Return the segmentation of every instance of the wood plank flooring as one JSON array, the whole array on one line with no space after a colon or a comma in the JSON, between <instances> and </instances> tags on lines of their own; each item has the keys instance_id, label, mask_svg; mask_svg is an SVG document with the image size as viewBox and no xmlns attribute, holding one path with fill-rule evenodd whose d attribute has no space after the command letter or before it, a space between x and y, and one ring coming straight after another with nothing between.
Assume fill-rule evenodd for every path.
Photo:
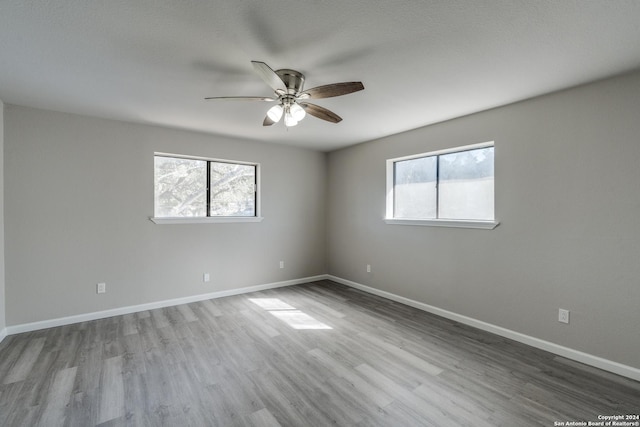
<instances>
[{"instance_id":1,"label":"wood plank flooring","mask_svg":"<svg viewBox=\"0 0 640 427\"><path fill-rule=\"evenodd\" d=\"M638 414L640 410L640 384L437 316L328 281L313 283L217 299L10 336L0 344L0 426L451 426L554 426L555 421L598 421L598 415Z\"/></svg>"}]
</instances>

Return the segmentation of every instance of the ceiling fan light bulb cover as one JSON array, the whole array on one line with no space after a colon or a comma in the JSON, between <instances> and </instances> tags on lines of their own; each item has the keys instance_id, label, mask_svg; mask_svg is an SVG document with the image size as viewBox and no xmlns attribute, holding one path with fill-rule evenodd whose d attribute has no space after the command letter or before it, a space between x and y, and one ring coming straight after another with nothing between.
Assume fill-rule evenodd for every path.
<instances>
[{"instance_id":1,"label":"ceiling fan light bulb cover","mask_svg":"<svg viewBox=\"0 0 640 427\"><path fill-rule=\"evenodd\" d=\"M306 111L299 105L295 103L293 104L292 104L290 108L290 112L293 118L297 121L301 121L306 115Z\"/></svg>"},{"instance_id":2,"label":"ceiling fan light bulb cover","mask_svg":"<svg viewBox=\"0 0 640 427\"><path fill-rule=\"evenodd\" d=\"M283 114L283 107L280 105L275 105L268 110L267 115L273 122L278 122L281 118Z\"/></svg>"},{"instance_id":3,"label":"ceiling fan light bulb cover","mask_svg":"<svg viewBox=\"0 0 640 427\"><path fill-rule=\"evenodd\" d=\"M289 127L296 126L298 123L298 121L292 116L290 112L286 112L284 118L284 122L285 126Z\"/></svg>"}]
</instances>

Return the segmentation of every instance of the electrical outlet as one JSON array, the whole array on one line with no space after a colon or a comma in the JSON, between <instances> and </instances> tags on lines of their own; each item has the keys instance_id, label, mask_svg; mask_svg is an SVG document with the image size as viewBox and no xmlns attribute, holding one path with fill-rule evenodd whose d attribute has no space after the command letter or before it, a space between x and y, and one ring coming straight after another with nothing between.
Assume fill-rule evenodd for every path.
<instances>
[{"instance_id":1,"label":"electrical outlet","mask_svg":"<svg viewBox=\"0 0 640 427\"><path fill-rule=\"evenodd\" d=\"M203 282L210 282L210 274L208 273L204 273L203 276Z\"/></svg>"},{"instance_id":2,"label":"electrical outlet","mask_svg":"<svg viewBox=\"0 0 640 427\"><path fill-rule=\"evenodd\" d=\"M366 267L366 269L367 273L371 273L371 265L367 264Z\"/></svg>"},{"instance_id":3,"label":"electrical outlet","mask_svg":"<svg viewBox=\"0 0 640 427\"><path fill-rule=\"evenodd\" d=\"M568 324L569 322L569 310L563 309L559 309L558 316L558 320L559 322Z\"/></svg>"},{"instance_id":4,"label":"electrical outlet","mask_svg":"<svg viewBox=\"0 0 640 427\"><path fill-rule=\"evenodd\" d=\"M284 261L280 261L279 266L280 269L284 269Z\"/></svg>"},{"instance_id":5,"label":"electrical outlet","mask_svg":"<svg viewBox=\"0 0 640 427\"><path fill-rule=\"evenodd\" d=\"M106 283L102 282L103 283L98 283L96 286L96 293L98 294L105 293L106 291Z\"/></svg>"}]
</instances>

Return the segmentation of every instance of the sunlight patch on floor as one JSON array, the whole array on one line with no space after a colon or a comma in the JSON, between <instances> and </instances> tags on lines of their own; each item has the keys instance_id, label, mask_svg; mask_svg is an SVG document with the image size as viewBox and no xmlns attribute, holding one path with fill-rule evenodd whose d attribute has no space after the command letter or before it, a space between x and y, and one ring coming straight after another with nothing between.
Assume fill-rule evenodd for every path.
<instances>
[{"instance_id":1,"label":"sunlight patch on floor","mask_svg":"<svg viewBox=\"0 0 640 427\"><path fill-rule=\"evenodd\" d=\"M291 328L302 330L334 329L333 328L317 320L311 316L277 298L248 298L251 302L266 310L274 316L288 324Z\"/></svg>"}]
</instances>

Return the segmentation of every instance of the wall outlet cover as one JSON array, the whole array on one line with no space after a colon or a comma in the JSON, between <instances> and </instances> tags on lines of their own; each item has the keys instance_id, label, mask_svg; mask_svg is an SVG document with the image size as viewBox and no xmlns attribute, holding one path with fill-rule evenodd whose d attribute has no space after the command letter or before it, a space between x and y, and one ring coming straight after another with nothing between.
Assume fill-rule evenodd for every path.
<instances>
[{"instance_id":1,"label":"wall outlet cover","mask_svg":"<svg viewBox=\"0 0 640 427\"><path fill-rule=\"evenodd\" d=\"M568 324L569 322L569 310L563 309L559 309L558 316L558 320L559 322Z\"/></svg>"}]
</instances>

